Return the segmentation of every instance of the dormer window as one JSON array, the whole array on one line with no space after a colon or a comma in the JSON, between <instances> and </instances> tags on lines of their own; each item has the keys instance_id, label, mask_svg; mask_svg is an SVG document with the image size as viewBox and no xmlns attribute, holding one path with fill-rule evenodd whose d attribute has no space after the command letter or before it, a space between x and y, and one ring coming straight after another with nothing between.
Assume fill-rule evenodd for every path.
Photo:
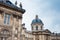
<instances>
[{"instance_id":1,"label":"dormer window","mask_svg":"<svg viewBox=\"0 0 60 40\"><path fill-rule=\"evenodd\" d=\"M5 14L4 17L4 24L10 24L10 15L9 14Z\"/></svg>"}]
</instances>

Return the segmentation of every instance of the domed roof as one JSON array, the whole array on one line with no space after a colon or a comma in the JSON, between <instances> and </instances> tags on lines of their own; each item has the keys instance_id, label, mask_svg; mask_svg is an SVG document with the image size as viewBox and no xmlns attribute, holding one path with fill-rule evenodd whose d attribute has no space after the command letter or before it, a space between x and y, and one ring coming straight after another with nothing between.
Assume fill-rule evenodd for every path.
<instances>
[{"instance_id":1,"label":"domed roof","mask_svg":"<svg viewBox=\"0 0 60 40\"><path fill-rule=\"evenodd\" d=\"M32 24L38 23L43 24L42 20L38 18L38 16L37 14L35 19L33 19Z\"/></svg>"}]
</instances>

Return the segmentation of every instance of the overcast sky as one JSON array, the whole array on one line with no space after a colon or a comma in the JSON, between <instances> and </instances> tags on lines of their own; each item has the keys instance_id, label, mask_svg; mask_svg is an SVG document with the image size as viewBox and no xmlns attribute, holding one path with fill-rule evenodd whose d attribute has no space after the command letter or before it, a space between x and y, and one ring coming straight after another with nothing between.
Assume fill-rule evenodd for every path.
<instances>
[{"instance_id":1,"label":"overcast sky","mask_svg":"<svg viewBox=\"0 0 60 40\"><path fill-rule=\"evenodd\" d=\"M21 1L23 6L23 7L26 11L24 15L23 13L23 23L25 23L25 28L26 26L27 30L31 30L31 23L33 19L34 19L36 14L37 14L42 21L43 21L44 25L44 29L48 29L53 32L60 32L59 30L60 28L60 0L17 0L18 4L18 6ZM11 0L11 2L15 3L16 0Z\"/></svg>"}]
</instances>

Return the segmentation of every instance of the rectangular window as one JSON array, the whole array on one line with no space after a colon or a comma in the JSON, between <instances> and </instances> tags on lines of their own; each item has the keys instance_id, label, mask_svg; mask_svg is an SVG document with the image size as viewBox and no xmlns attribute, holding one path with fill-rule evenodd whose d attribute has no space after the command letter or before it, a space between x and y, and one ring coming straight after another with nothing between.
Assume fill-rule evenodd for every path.
<instances>
[{"instance_id":1,"label":"rectangular window","mask_svg":"<svg viewBox=\"0 0 60 40\"><path fill-rule=\"evenodd\" d=\"M10 15L9 14L5 14L4 17L4 24L9 24L10 22Z\"/></svg>"}]
</instances>

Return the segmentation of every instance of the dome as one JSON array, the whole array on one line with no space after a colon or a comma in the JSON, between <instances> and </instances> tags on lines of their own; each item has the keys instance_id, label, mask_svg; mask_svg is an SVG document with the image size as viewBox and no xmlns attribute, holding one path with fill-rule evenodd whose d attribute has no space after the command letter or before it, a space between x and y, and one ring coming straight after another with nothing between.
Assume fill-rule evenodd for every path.
<instances>
[{"instance_id":1,"label":"dome","mask_svg":"<svg viewBox=\"0 0 60 40\"><path fill-rule=\"evenodd\" d=\"M39 19L34 19L32 22L32 24L37 23L41 23L42 25L42 21Z\"/></svg>"},{"instance_id":2,"label":"dome","mask_svg":"<svg viewBox=\"0 0 60 40\"><path fill-rule=\"evenodd\" d=\"M43 21L42 23L41 19L38 18L38 16L37 14L35 19L33 19L32 24L38 23L43 24Z\"/></svg>"}]
</instances>

